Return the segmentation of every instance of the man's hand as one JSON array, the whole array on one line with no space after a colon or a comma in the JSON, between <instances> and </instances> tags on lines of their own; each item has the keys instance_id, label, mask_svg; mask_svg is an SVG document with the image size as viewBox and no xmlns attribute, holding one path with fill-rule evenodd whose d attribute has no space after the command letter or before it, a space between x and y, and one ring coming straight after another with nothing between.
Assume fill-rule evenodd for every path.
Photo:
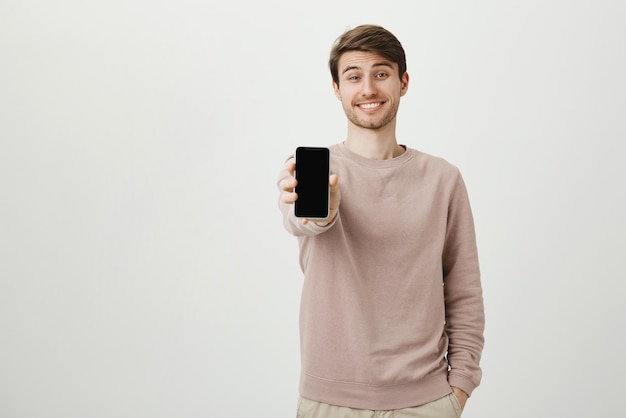
<instances>
[{"instance_id":1,"label":"man's hand","mask_svg":"<svg viewBox=\"0 0 626 418\"><path fill-rule=\"evenodd\" d=\"M282 179L279 184L279 187L281 191L281 200L283 203L292 204L298 199L297 193L295 193L294 189L297 185L297 181L294 176L295 168L295 163L293 159L290 159L285 166L288 176ZM338 184L338 176L333 174L329 176L330 194L330 205L329 216L324 219L318 219L312 220L306 219L302 219L302 223L305 224L311 221L315 222L318 226L325 226L332 222L336 215L340 204L340 192Z\"/></svg>"},{"instance_id":2,"label":"man's hand","mask_svg":"<svg viewBox=\"0 0 626 418\"><path fill-rule=\"evenodd\" d=\"M465 392L460 389L456 387L452 387L452 390L457 399L458 400L462 410L465 408L465 405L469 397Z\"/></svg>"}]
</instances>

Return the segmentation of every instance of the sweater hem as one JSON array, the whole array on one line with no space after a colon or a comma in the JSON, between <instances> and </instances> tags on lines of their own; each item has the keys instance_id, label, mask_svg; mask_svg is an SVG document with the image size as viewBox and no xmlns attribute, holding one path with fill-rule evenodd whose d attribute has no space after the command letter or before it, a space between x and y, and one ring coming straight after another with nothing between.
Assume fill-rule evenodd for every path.
<instances>
[{"instance_id":1,"label":"sweater hem","mask_svg":"<svg viewBox=\"0 0 626 418\"><path fill-rule=\"evenodd\" d=\"M305 398L328 404L358 409L375 410L393 410L419 406L439 399L451 393L451 388L448 382L446 374L433 375L413 382L389 385L374 385L330 380L314 376L303 372L300 381L300 394Z\"/></svg>"}]
</instances>

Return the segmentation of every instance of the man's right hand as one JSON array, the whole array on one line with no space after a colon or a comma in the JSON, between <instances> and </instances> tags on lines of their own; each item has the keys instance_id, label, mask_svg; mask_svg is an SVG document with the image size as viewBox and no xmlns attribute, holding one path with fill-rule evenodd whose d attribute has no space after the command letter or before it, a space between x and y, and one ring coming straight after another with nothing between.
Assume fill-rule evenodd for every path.
<instances>
[{"instance_id":1,"label":"man's right hand","mask_svg":"<svg viewBox=\"0 0 626 418\"><path fill-rule=\"evenodd\" d=\"M281 192L281 202L288 204L293 204L298 198L297 194L294 190L297 184L294 174L296 165L295 164L295 160L293 158L288 160L285 166L285 171L287 172L287 176L280 180L279 185ZM331 223L337 214L341 198L338 183L338 176L334 174L329 176L330 194L330 205L329 216L324 219L319 219L311 220L306 218L302 219L302 223L305 224L311 221L320 226L325 226Z\"/></svg>"}]
</instances>

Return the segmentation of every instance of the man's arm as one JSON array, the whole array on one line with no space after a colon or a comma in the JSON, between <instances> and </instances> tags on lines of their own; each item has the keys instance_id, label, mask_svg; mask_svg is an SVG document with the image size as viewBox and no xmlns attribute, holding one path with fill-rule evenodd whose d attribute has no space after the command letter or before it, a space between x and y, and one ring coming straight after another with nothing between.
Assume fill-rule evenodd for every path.
<instances>
[{"instance_id":1,"label":"man's arm","mask_svg":"<svg viewBox=\"0 0 626 418\"><path fill-rule=\"evenodd\" d=\"M482 376L480 360L484 344L484 308L474 224L468 196L462 177L457 172L457 180L451 198L448 211L448 221L445 244L443 254L444 286L446 310L446 333L449 337L448 360L450 365L449 382L462 405L480 383Z\"/></svg>"}]
</instances>

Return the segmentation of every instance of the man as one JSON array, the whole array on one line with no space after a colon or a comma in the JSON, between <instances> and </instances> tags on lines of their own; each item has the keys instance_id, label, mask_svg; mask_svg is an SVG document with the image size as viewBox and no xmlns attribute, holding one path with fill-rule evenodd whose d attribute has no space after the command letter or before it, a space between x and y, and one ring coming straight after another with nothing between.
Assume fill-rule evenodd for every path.
<instances>
[{"instance_id":1,"label":"man","mask_svg":"<svg viewBox=\"0 0 626 418\"><path fill-rule=\"evenodd\" d=\"M380 26L362 25L346 32L338 38L331 51L329 63L334 91L347 117L347 135L344 142L331 146L330 213L327 219L301 219L294 216L293 204L297 199L294 159L290 158L279 175L280 205L286 229L298 238L301 264L304 275L300 317L301 353L302 364L298 418L367 417L371 416L442 417L459 416L468 398L481 381L480 359L483 347L484 312L473 218L464 182L458 169L446 161L398 144L396 137L396 117L401 97L407 93L409 81L403 47L393 34Z\"/></svg>"}]
</instances>

